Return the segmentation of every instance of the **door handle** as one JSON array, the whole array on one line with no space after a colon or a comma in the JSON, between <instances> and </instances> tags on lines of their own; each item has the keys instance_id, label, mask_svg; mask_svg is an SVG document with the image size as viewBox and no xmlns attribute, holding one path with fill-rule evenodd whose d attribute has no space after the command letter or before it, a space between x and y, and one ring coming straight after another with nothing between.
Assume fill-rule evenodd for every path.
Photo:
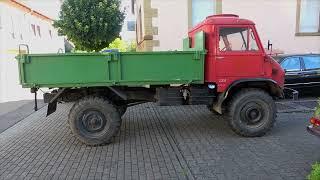
<instances>
[{"instance_id":1,"label":"door handle","mask_svg":"<svg viewBox=\"0 0 320 180\"><path fill-rule=\"evenodd\" d=\"M224 57L216 57L216 59L220 59L218 60L224 59Z\"/></svg>"}]
</instances>

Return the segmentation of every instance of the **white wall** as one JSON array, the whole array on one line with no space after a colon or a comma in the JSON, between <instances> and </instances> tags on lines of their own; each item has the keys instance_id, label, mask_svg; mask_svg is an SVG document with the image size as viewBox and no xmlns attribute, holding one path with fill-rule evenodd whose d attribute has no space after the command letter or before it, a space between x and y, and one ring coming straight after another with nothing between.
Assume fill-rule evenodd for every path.
<instances>
[{"instance_id":1,"label":"white wall","mask_svg":"<svg viewBox=\"0 0 320 180\"><path fill-rule=\"evenodd\" d=\"M240 17L252 20L256 23L259 34L262 42L265 47L267 46L267 41L270 40L273 44L273 48L282 50L286 53L320 53L320 36L295 36L297 1L295 0L243 0L239 1L231 0L222 0L222 13L230 13L240 15ZM153 25L159 28L158 36L155 36L154 40L160 40L160 47L155 47L154 51L165 50L182 50L182 39L187 36L188 28L188 13L187 0L152 0L152 8L158 8L158 18L153 18Z\"/></svg>"},{"instance_id":2,"label":"white wall","mask_svg":"<svg viewBox=\"0 0 320 180\"><path fill-rule=\"evenodd\" d=\"M132 8L131 1L132 0L121 0L121 9L124 10L125 10L125 19L123 25L122 30L120 34L121 38L126 41L129 42L135 42L136 40L136 31L128 31L127 26L127 22L130 21L136 21L136 16L134 15L138 13L136 11L135 14L133 14L131 8Z\"/></svg>"},{"instance_id":3,"label":"white wall","mask_svg":"<svg viewBox=\"0 0 320 180\"><path fill-rule=\"evenodd\" d=\"M188 31L188 5L187 0L151 0L151 8L158 8L158 18L153 18L153 26L158 27L158 35L153 37L156 40L160 40L160 47L154 47L154 51L173 50L180 50L184 47L182 42L183 38L187 37Z\"/></svg>"},{"instance_id":4,"label":"white wall","mask_svg":"<svg viewBox=\"0 0 320 180\"><path fill-rule=\"evenodd\" d=\"M8 5L4 3L0 2L1 14L2 29L0 29L1 40L0 53L0 102L14 101L28 99L32 99L33 95L31 94L29 89L23 89L19 83L19 77L18 66L17 62L14 57L18 54L18 45L23 43L29 45L31 53L57 53L59 48L62 48L64 52L64 42L63 37L58 37L57 33L49 22L40 19ZM40 26L41 30L41 38L38 34L35 37L31 28L31 24L35 24L36 26ZM49 34L49 30L53 31L52 32L52 39ZM11 33L15 33L15 38L12 37ZM12 29L12 20L14 25ZM20 34L22 34L22 39L20 38Z\"/></svg>"},{"instance_id":5,"label":"white wall","mask_svg":"<svg viewBox=\"0 0 320 180\"><path fill-rule=\"evenodd\" d=\"M268 40L271 40L274 49L280 49L287 53L320 53L320 36L295 36L296 24L296 20L297 0L244 0L240 1L228 0L223 0L222 11L224 13L229 13L236 14L243 18L253 20L256 24L261 40L264 46L266 46Z\"/></svg>"}]
</instances>

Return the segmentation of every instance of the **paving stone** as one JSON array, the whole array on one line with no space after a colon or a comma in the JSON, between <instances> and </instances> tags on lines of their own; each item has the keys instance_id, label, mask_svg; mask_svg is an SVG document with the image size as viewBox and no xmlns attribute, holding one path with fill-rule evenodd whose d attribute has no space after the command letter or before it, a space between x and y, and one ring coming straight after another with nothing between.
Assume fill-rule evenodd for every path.
<instances>
[{"instance_id":1,"label":"paving stone","mask_svg":"<svg viewBox=\"0 0 320 180\"><path fill-rule=\"evenodd\" d=\"M212 114L203 106L158 107L151 103L148 103L129 108L123 118L123 123L120 131L112 144L106 146L92 147L85 146L74 138L67 127L67 115L71 104L59 104L57 112L45 118L46 109L44 108L26 118L0 134L0 179L149 179L305 179L311 168L311 164L320 159L320 154L316 153L320 147L319 139L307 133L305 129L311 113L278 113L277 123L272 132L263 137L257 138L243 138L236 135L230 130L223 116L216 116Z\"/></svg>"}]
</instances>

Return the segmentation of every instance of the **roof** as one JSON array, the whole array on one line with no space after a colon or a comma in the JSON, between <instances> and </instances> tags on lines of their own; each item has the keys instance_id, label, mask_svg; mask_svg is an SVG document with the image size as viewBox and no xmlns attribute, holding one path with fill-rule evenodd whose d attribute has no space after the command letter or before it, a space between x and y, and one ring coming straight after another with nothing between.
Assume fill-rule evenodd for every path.
<instances>
[{"instance_id":1,"label":"roof","mask_svg":"<svg viewBox=\"0 0 320 180\"><path fill-rule=\"evenodd\" d=\"M193 28L191 29L196 29L204 25L210 24L219 25L254 25L256 24L252 21L247 19L243 19L238 16L239 15L231 14L218 14L220 15L215 15L209 16L203 21L197 25Z\"/></svg>"},{"instance_id":2,"label":"roof","mask_svg":"<svg viewBox=\"0 0 320 180\"><path fill-rule=\"evenodd\" d=\"M221 24L225 25L232 24L232 25L239 24L247 24L254 25L254 22L250 20L239 18L239 16L238 15L230 14L218 14L220 15L216 15L208 16L204 22L204 23L209 24Z\"/></svg>"},{"instance_id":3,"label":"roof","mask_svg":"<svg viewBox=\"0 0 320 180\"><path fill-rule=\"evenodd\" d=\"M52 21L54 20L49 17L37 11L36 11L29 7L21 3L16 0L6 0L8 1L3 1L1 2L7 3L7 4L16 8L24 12L29 13L32 15L49 22L54 22Z\"/></svg>"}]
</instances>

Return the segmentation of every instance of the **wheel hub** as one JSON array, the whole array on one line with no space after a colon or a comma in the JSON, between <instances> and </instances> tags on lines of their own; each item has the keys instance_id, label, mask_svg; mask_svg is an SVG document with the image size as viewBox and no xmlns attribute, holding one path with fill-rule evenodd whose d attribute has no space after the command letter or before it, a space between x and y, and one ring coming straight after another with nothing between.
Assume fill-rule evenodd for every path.
<instances>
[{"instance_id":1,"label":"wheel hub","mask_svg":"<svg viewBox=\"0 0 320 180\"><path fill-rule=\"evenodd\" d=\"M247 103L249 104L245 105L241 112L241 117L242 121L248 124L249 125L254 125L259 123L262 119L263 115L263 111L259 105L255 103Z\"/></svg>"},{"instance_id":2,"label":"wheel hub","mask_svg":"<svg viewBox=\"0 0 320 180\"><path fill-rule=\"evenodd\" d=\"M87 131L92 132L97 132L101 131L104 127L106 123L104 120L103 116L100 112L96 111L89 111L83 115L82 120L83 125Z\"/></svg>"},{"instance_id":3,"label":"wheel hub","mask_svg":"<svg viewBox=\"0 0 320 180\"><path fill-rule=\"evenodd\" d=\"M246 116L249 121L249 122L253 123L257 123L260 119L261 112L257 109L254 108L252 109L247 110L246 115Z\"/></svg>"}]
</instances>

